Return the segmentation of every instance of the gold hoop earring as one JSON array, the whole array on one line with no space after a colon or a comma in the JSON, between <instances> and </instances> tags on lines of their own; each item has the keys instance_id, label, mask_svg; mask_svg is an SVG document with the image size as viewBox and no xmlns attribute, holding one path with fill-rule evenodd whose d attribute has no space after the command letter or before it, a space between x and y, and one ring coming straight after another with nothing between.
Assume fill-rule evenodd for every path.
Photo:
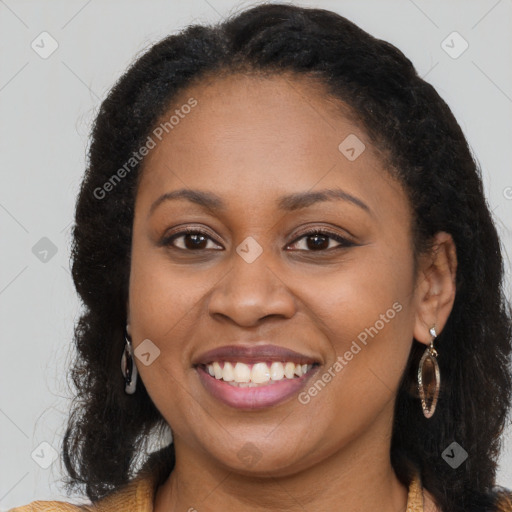
<instances>
[{"instance_id":1,"label":"gold hoop earring","mask_svg":"<svg viewBox=\"0 0 512 512\"><path fill-rule=\"evenodd\" d=\"M435 411L439 395L440 385L440 372L437 359L438 353L434 348L433 343L437 336L435 326L429 330L432 337L430 344L425 351L419 363L418 372L418 387L423 413L426 418L431 418Z\"/></svg>"}]
</instances>

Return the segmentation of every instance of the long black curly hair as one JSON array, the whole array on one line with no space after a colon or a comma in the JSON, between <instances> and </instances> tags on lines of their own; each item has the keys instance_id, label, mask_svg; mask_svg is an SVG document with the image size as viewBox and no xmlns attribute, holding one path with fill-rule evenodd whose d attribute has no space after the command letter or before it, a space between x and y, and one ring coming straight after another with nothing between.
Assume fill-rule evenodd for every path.
<instances>
[{"instance_id":1,"label":"long black curly hair","mask_svg":"<svg viewBox=\"0 0 512 512\"><path fill-rule=\"evenodd\" d=\"M444 512L498 510L498 496L505 497L505 490L494 485L501 436L507 422L512 390L510 367L512 328L510 309L503 291L503 264L499 240L483 191L480 172L460 128L448 106L431 85L421 79L410 61L392 44L376 39L343 17L327 10L280 4L260 4L213 26L192 25L152 46L120 78L101 105L93 128L87 168L77 200L72 252L72 275L84 309L75 328L76 351L70 375L76 392L63 442L63 458L68 474L66 481L68 491L79 487L93 502L118 489L136 475L136 462L147 461L143 468L158 469L161 483L175 465L172 443L151 457L145 449L148 436L164 426L165 421L152 402L141 381L134 395L126 395L119 363L124 346L134 205L141 163L126 167L122 179L113 182L113 177L144 143L159 119L172 108L177 94L206 78L245 72L272 76L289 73L319 80L331 96L347 104L376 147L381 149L390 170L406 189L414 212L414 248L416 258L438 230L451 233L457 248L456 300L444 330L437 339L442 386L435 416L425 420L415 390L415 372L425 346L414 340L396 400L391 451L392 465L402 484L409 486L414 469L420 471L424 487L432 494ZM469 453L466 462L454 470L440 455L455 440Z\"/></svg>"}]
</instances>

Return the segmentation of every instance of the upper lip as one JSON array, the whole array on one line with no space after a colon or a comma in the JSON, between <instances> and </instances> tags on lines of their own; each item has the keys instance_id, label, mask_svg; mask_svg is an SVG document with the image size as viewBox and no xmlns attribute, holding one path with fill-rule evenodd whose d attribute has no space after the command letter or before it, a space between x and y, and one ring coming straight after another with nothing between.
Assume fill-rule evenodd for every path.
<instances>
[{"instance_id":1,"label":"upper lip","mask_svg":"<svg viewBox=\"0 0 512 512\"><path fill-rule=\"evenodd\" d=\"M297 364L313 364L319 362L317 358L305 355L276 345L266 344L262 345L229 345L216 348L203 353L196 358L193 362L193 366L204 365L217 361L244 362L250 364L265 361L276 361L293 362Z\"/></svg>"}]
</instances>

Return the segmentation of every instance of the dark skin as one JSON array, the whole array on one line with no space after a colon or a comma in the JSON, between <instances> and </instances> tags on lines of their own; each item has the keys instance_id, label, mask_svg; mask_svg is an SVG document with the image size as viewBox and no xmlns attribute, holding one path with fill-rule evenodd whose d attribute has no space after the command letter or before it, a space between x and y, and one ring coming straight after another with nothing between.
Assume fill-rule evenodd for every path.
<instances>
[{"instance_id":1,"label":"dark skin","mask_svg":"<svg viewBox=\"0 0 512 512\"><path fill-rule=\"evenodd\" d=\"M451 235L438 232L431 251L419 257L415 273L411 231L411 207L404 189L387 171L383 160L362 129L340 113L319 86L291 77L259 78L234 76L192 86L175 101L178 106L194 96L199 104L153 149L146 159L136 198L128 310L134 348L148 337L161 352L149 367L135 362L151 398L173 431L177 466L156 494L155 510L239 511L274 510L375 510L393 512L406 508L407 489L398 481L389 459L394 401L413 339L429 345L432 325L441 333L452 308L455 295L456 251ZM402 308L319 394L303 405L295 397L277 405L255 411L239 410L218 401L204 389L190 361L206 350L235 342L249 344L263 340L320 359L319 377L346 351L361 332L375 323L396 302ZM323 189L340 189L358 201L344 199L318 202L302 209L286 212L277 207L280 196ZM151 206L162 194L183 188L214 192L225 204L225 210L205 209L186 199L164 201L150 214ZM366 149L355 161L349 161L337 147L352 132L366 144ZM329 237L318 250L300 233L305 227L324 229L349 241L341 243ZM207 233L203 246L193 251L189 235L183 235L163 246L161 240L187 227L199 228ZM250 265L235 250L250 235L264 250ZM251 468L237 454L250 441L262 456ZM424 510L434 510L428 492Z\"/></svg>"}]
</instances>

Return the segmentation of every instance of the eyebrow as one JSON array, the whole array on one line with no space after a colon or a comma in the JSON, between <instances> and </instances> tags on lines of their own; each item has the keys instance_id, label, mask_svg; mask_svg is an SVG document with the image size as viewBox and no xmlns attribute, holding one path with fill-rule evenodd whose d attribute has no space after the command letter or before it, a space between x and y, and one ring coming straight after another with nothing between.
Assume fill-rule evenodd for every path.
<instances>
[{"instance_id":1,"label":"eyebrow","mask_svg":"<svg viewBox=\"0 0 512 512\"><path fill-rule=\"evenodd\" d=\"M340 189L325 189L313 192L305 192L295 193L278 198L277 205L280 210L287 211L293 211L309 207L316 203L337 200L341 200L349 202L359 207L370 214L371 212L370 208L362 201L358 198ZM227 207L223 200L218 196L210 192L191 189L181 189L166 193L159 197L150 207L149 216L154 212L159 205L167 201L174 200L185 199L208 210L225 211Z\"/></svg>"}]
</instances>

